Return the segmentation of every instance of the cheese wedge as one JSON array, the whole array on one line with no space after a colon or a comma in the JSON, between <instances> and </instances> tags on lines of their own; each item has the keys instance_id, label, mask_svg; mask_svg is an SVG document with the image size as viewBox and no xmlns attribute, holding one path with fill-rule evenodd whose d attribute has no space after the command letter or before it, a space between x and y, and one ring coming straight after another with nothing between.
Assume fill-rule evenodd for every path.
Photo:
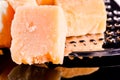
<instances>
[{"instance_id":1,"label":"cheese wedge","mask_svg":"<svg viewBox=\"0 0 120 80\"><path fill-rule=\"evenodd\" d=\"M105 31L106 27L106 17L107 19L106 12L104 2L103 0L55 0L55 4L61 6L63 9L65 13L66 19L67 19L68 31L67 36L77 36L89 34L103 33Z\"/></svg>"},{"instance_id":2,"label":"cheese wedge","mask_svg":"<svg viewBox=\"0 0 120 80\"><path fill-rule=\"evenodd\" d=\"M14 12L12 8L8 3L6 0L0 0L0 48L9 48L11 44L11 35L10 34L11 22L13 18Z\"/></svg>"},{"instance_id":3,"label":"cheese wedge","mask_svg":"<svg viewBox=\"0 0 120 80\"><path fill-rule=\"evenodd\" d=\"M62 64L63 62L64 52L66 35L67 33L67 26L64 14L62 8L58 6L33 6L21 6L16 9L16 11L12 24L11 31L12 39L11 52L12 57L13 61L17 63L18 64L24 63L25 64L39 64L47 62L52 62L55 64Z\"/></svg>"},{"instance_id":4,"label":"cheese wedge","mask_svg":"<svg viewBox=\"0 0 120 80\"><path fill-rule=\"evenodd\" d=\"M16 9L16 8L20 6L27 5L36 6L37 5L36 0L7 0L11 5L15 11Z\"/></svg>"}]
</instances>

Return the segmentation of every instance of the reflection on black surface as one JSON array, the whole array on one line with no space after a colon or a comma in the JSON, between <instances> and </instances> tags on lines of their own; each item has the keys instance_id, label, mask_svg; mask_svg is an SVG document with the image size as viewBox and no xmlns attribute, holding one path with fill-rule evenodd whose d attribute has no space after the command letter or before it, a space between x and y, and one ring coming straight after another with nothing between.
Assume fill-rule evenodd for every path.
<instances>
[{"instance_id":1,"label":"reflection on black surface","mask_svg":"<svg viewBox=\"0 0 120 80\"><path fill-rule=\"evenodd\" d=\"M33 65L29 66L31 65L19 65L15 67L14 67L8 75L8 80L64 80L66 77L66 79L70 79L71 77L71 79L77 76L79 76L88 75L93 73L99 69L100 68L96 67L90 68L91 67L85 68L71 68L61 67L57 67L53 69L53 68L51 69L47 67L42 65L43 66L39 65L40 66L36 65L38 66Z\"/></svg>"},{"instance_id":2,"label":"reflection on black surface","mask_svg":"<svg viewBox=\"0 0 120 80\"><path fill-rule=\"evenodd\" d=\"M119 66L115 67L103 67L101 68L97 71L89 75L80 76L76 77L68 78L62 78L61 76L61 72L60 72L56 70L50 69L43 67L32 66L26 65L19 65L15 67L14 67L8 75L8 80L120 80L120 68Z\"/></svg>"},{"instance_id":3,"label":"reflection on black surface","mask_svg":"<svg viewBox=\"0 0 120 80\"><path fill-rule=\"evenodd\" d=\"M99 70L92 74L83 76L74 77L70 79L61 78L63 79L61 80L120 80L120 66L115 66L117 67L113 66L115 67L103 67L99 69Z\"/></svg>"},{"instance_id":4,"label":"reflection on black surface","mask_svg":"<svg viewBox=\"0 0 120 80\"><path fill-rule=\"evenodd\" d=\"M8 80L60 80L60 72L56 70L49 69L44 67L31 66L27 65L21 65L17 66L10 72L8 76Z\"/></svg>"}]
</instances>

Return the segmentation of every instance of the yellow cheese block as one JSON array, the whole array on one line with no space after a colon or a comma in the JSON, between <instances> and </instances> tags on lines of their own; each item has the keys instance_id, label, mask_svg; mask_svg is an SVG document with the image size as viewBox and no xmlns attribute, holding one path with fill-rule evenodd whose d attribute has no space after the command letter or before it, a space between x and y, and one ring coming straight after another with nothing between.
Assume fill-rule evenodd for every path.
<instances>
[{"instance_id":1,"label":"yellow cheese block","mask_svg":"<svg viewBox=\"0 0 120 80\"><path fill-rule=\"evenodd\" d=\"M12 8L8 3L6 0L0 0L0 48L9 48L11 44L11 33L10 35L11 22L13 18L14 12Z\"/></svg>"},{"instance_id":2,"label":"yellow cheese block","mask_svg":"<svg viewBox=\"0 0 120 80\"><path fill-rule=\"evenodd\" d=\"M52 62L55 64L62 64L63 62L64 53L65 43L67 31L67 26L66 21L62 8L58 6L31 6L21 6L16 9L16 12L14 18L12 22L11 32L12 38L12 44L10 49L11 49L12 60L18 64L24 63L25 64L40 64L46 62Z\"/></svg>"},{"instance_id":3,"label":"yellow cheese block","mask_svg":"<svg viewBox=\"0 0 120 80\"><path fill-rule=\"evenodd\" d=\"M107 19L106 12L104 2L103 0L55 0L55 4L61 6L63 9L64 10L67 21L68 27L68 32L67 36L76 36L90 34L103 33L105 31L106 27L106 17Z\"/></svg>"},{"instance_id":4,"label":"yellow cheese block","mask_svg":"<svg viewBox=\"0 0 120 80\"><path fill-rule=\"evenodd\" d=\"M103 33L105 31L106 27L106 17L107 19L106 12L104 2L103 0L7 0L10 2L14 9L19 6L26 5L28 4L32 6L33 5L58 5L62 7L64 11L67 21L68 30L67 37L72 36L79 36L89 34Z\"/></svg>"},{"instance_id":5,"label":"yellow cheese block","mask_svg":"<svg viewBox=\"0 0 120 80\"><path fill-rule=\"evenodd\" d=\"M107 19L106 12L104 2L103 0L55 0L55 4L61 6L63 9L64 10L67 21L68 27L68 32L67 36L76 36L90 34L103 33L105 31L106 27L106 17Z\"/></svg>"}]
</instances>

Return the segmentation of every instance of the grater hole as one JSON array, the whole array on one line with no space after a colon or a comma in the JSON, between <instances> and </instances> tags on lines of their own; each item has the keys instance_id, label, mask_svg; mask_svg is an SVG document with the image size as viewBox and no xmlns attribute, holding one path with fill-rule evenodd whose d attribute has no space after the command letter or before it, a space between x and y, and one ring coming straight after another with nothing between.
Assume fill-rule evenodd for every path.
<instances>
[{"instance_id":1,"label":"grater hole","mask_svg":"<svg viewBox=\"0 0 120 80\"><path fill-rule=\"evenodd\" d=\"M120 36L117 36L117 40L120 41Z\"/></svg>"},{"instance_id":2,"label":"grater hole","mask_svg":"<svg viewBox=\"0 0 120 80\"><path fill-rule=\"evenodd\" d=\"M112 18L111 17L107 19L107 25L109 25L114 24L114 22Z\"/></svg>"},{"instance_id":3,"label":"grater hole","mask_svg":"<svg viewBox=\"0 0 120 80\"><path fill-rule=\"evenodd\" d=\"M106 29L109 30L114 30L116 28L112 25L107 25Z\"/></svg>"},{"instance_id":4,"label":"grater hole","mask_svg":"<svg viewBox=\"0 0 120 80\"><path fill-rule=\"evenodd\" d=\"M97 44L96 40L92 39L88 40L93 43L94 45L98 45Z\"/></svg>"},{"instance_id":5,"label":"grater hole","mask_svg":"<svg viewBox=\"0 0 120 80\"><path fill-rule=\"evenodd\" d=\"M87 46L86 43L83 43L84 46Z\"/></svg>"},{"instance_id":6,"label":"grater hole","mask_svg":"<svg viewBox=\"0 0 120 80\"><path fill-rule=\"evenodd\" d=\"M76 43L76 41L70 41L70 44Z\"/></svg>"},{"instance_id":7,"label":"grater hole","mask_svg":"<svg viewBox=\"0 0 120 80\"><path fill-rule=\"evenodd\" d=\"M120 16L120 11L116 10L113 11L114 15Z\"/></svg>"},{"instance_id":8,"label":"grater hole","mask_svg":"<svg viewBox=\"0 0 120 80\"><path fill-rule=\"evenodd\" d=\"M104 39L103 38L99 38L99 41L103 41Z\"/></svg>"},{"instance_id":9,"label":"grater hole","mask_svg":"<svg viewBox=\"0 0 120 80\"><path fill-rule=\"evenodd\" d=\"M95 42L95 40L94 39L90 39L90 42Z\"/></svg>"},{"instance_id":10,"label":"grater hole","mask_svg":"<svg viewBox=\"0 0 120 80\"><path fill-rule=\"evenodd\" d=\"M114 31L111 31L109 30L105 32L107 36L114 36L114 34L115 36Z\"/></svg>"},{"instance_id":11,"label":"grater hole","mask_svg":"<svg viewBox=\"0 0 120 80\"><path fill-rule=\"evenodd\" d=\"M97 45L96 41L95 43L94 41L94 45Z\"/></svg>"},{"instance_id":12,"label":"grater hole","mask_svg":"<svg viewBox=\"0 0 120 80\"><path fill-rule=\"evenodd\" d=\"M116 29L120 29L120 24L116 23L114 25Z\"/></svg>"},{"instance_id":13,"label":"grater hole","mask_svg":"<svg viewBox=\"0 0 120 80\"><path fill-rule=\"evenodd\" d=\"M107 37L106 40L108 42L112 43L116 43L116 42L115 38L114 38L110 36L111 37Z\"/></svg>"},{"instance_id":14,"label":"grater hole","mask_svg":"<svg viewBox=\"0 0 120 80\"><path fill-rule=\"evenodd\" d=\"M84 40L79 40L80 44L81 43L85 46L87 46L86 41Z\"/></svg>"},{"instance_id":15,"label":"grater hole","mask_svg":"<svg viewBox=\"0 0 120 80\"><path fill-rule=\"evenodd\" d=\"M120 17L114 16L113 19L114 21L119 22L120 22Z\"/></svg>"},{"instance_id":16,"label":"grater hole","mask_svg":"<svg viewBox=\"0 0 120 80\"><path fill-rule=\"evenodd\" d=\"M107 5L106 8L106 10L111 10L111 5Z\"/></svg>"},{"instance_id":17,"label":"grater hole","mask_svg":"<svg viewBox=\"0 0 120 80\"><path fill-rule=\"evenodd\" d=\"M84 43L86 41L84 40L79 40L80 43Z\"/></svg>"},{"instance_id":18,"label":"grater hole","mask_svg":"<svg viewBox=\"0 0 120 80\"><path fill-rule=\"evenodd\" d=\"M111 12L107 12L107 16L109 17L112 17L113 15L113 13Z\"/></svg>"},{"instance_id":19,"label":"grater hole","mask_svg":"<svg viewBox=\"0 0 120 80\"><path fill-rule=\"evenodd\" d=\"M75 43L74 46L75 47L76 47Z\"/></svg>"},{"instance_id":20,"label":"grater hole","mask_svg":"<svg viewBox=\"0 0 120 80\"><path fill-rule=\"evenodd\" d=\"M117 36L120 36L120 30L117 30L116 32Z\"/></svg>"}]
</instances>

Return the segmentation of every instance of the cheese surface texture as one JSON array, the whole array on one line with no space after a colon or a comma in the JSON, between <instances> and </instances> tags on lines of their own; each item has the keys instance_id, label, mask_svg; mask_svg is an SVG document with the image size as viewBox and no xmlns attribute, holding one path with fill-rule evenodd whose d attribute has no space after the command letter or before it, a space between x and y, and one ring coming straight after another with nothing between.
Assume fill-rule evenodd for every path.
<instances>
[{"instance_id":1,"label":"cheese surface texture","mask_svg":"<svg viewBox=\"0 0 120 80\"><path fill-rule=\"evenodd\" d=\"M14 12L12 8L8 3L6 0L0 0L0 48L9 48L11 44L11 36L10 32L11 24L13 18Z\"/></svg>"},{"instance_id":2,"label":"cheese surface texture","mask_svg":"<svg viewBox=\"0 0 120 80\"><path fill-rule=\"evenodd\" d=\"M106 27L106 17L107 19L106 12L104 2L103 0L55 0L55 4L61 6L63 9L65 13L66 19L67 19L68 31L67 36L77 36L89 34L103 33L105 31Z\"/></svg>"},{"instance_id":3,"label":"cheese surface texture","mask_svg":"<svg viewBox=\"0 0 120 80\"><path fill-rule=\"evenodd\" d=\"M36 0L7 0L11 5L15 11L17 7L26 5L35 6L37 5Z\"/></svg>"},{"instance_id":4,"label":"cheese surface texture","mask_svg":"<svg viewBox=\"0 0 120 80\"><path fill-rule=\"evenodd\" d=\"M55 64L62 64L63 62L64 53L65 43L67 31L67 26L63 11L61 7L57 6L36 6L32 7L28 6L22 6L18 8L17 7L16 11L12 24L11 29L12 41L11 50L12 60L18 64L24 63L25 64L40 64L46 62L52 62Z\"/></svg>"}]
</instances>

